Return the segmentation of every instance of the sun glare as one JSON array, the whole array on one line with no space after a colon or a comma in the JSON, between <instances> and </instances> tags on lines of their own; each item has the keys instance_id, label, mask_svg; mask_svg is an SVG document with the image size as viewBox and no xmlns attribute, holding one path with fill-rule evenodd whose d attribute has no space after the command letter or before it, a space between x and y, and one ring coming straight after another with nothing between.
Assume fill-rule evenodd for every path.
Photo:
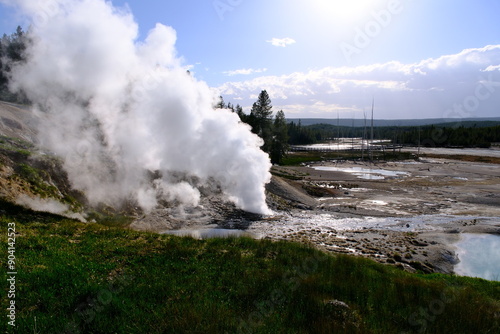
<instances>
[{"instance_id":1,"label":"sun glare","mask_svg":"<svg viewBox=\"0 0 500 334\"><path fill-rule=\"evenodd\" d=\"M346 23L353 23L366 17L372 11L380 5L382 1L372 0L358 0L354 1L336 0L314 0L310 3L321 16L328 16L335 20L339 20Z\"/></svg>"}]
</instances>

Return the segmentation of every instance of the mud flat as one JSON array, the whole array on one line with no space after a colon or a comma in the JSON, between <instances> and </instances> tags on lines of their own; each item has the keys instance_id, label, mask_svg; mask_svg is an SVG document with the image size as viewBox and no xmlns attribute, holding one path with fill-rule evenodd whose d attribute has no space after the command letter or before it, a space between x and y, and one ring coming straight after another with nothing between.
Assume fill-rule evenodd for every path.
<instances>
[{"instance_id":1,"label":"mud flat","mask_svg":"<svg viewBox=\"0 0 500 334\"><path fill-rule=\"evenodd\" d=\"M300 167L276 167L275 173L281 176L280 182L285 182L302 196L293 197L290 192L286 200L290 207L287 211L279 211L273 221L254 221L248 230L274 239L283 239L309 243L330 252L355 254L368 257L383 263L398 265L410 271L418 269L427 272L452 273L459 262L456 245L463 233L486 234L500 234L500 169L498 164L476 163L446 159L429 159L414 161L378 163L373 164L367 163L339 161L323 162Z\"/></svg>"}]
</instances>

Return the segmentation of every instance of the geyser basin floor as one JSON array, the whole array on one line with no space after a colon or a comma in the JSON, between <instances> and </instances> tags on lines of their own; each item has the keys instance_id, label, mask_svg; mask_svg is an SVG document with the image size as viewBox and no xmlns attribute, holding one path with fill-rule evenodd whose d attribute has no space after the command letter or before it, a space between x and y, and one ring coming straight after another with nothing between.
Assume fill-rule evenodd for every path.
<instances>
[{"instance_id":1,"label":"geyser basin floor","mask_svg":"<svg viewBox=\"0 0 500 334\"><path fill-rule=\"evenodd\" d=\"M419 161L375 163L348 162L344 161L315 163L308 167L279 167L280 173L303 176L295 185L300 188L305 184L332 190L331 200L322 200L320 206L324 211L364 216L399 216L441 214L500 217L500 211L500 169L497 164L475 163L442 159L423 159ZM376 171L373 179L361 179L352 173L367 171ZM374 201L384 201L387 205L373 205Z\"/></svg>"},{"instance_id":2,"label":"geyser basin floor","mask_svg":"<svg viewBox=\"0 0 500 334\"><path fill-rule=\"evenodd\" d=\"M497 218L485 217L430 215L426 216L402 217L341 217L337 214L320 214L313 211L288 213L274 221L258 221L251 225L248 231L261 234L265 237L313 244L324 250L337 253L348 253L372 258L382 263L399 264L411 271L417 269L429 272L437 272L452 273L455 265L458 261L453 244L460 240L460 231L480 231L500 233Z\"/></svg>"},{"instance_id":3,"label":"geyser basin floor","mask_svg":"<svg viewBox=\"0 0 500 334\"><path fill-rule=\"evenodd\" d=\"M371 164L345 161L316 163L309 167L276 167L277 175L290 175L300 180L287 180L295 189L314 188L330 192L317 199L316 206L307 211L303 210L283 214L282 218L274 222L257 222L250 227L249 231L256 231L272 238L312 243L328 251L352 253L369 257L385 263L395 263L427 271L452 272L457 261L454 245L459 239L461 233L500 233L500 196L498 192L500 185L500 170L496 164L473 163L441 159L428 159L417 161L392 162ZM403 177L389 177L383 180L370 180L360 179L355 175L338 170L382 170L405 173ZM298 197L289 200L301 202Z\"/></svg>"},{"instance_id":4,"label":"geyser basin floor","mask_svg":"<svg viewBox=\"0 0 500 334\"><path fill-rule=\"evenodd\" d=\"M460 233L500 233L498 218L500 214L500 170L497 165L471 163L448 160L434 159L430 161L378 163L371 166L372 169L391 170L408 173L405 177L388 178L384 180L362 180L349 173L333 171L321 171L308 167L275 167L276 175L293 175L292 179L275 177L276 184L282 186L267 197L271 202L277 197L275 206L289 203L285 211L279 211L273 219L253 217L234 217L239 214L226 207L222 211L231 214L220 215L222 203L202 203L204 211L189 221L185 219L172 219L171 215L159 210L154 217L146 217L135 222L133 227L150 231L182 230L212 227L215 221L220 228L242 230L272 239L282 239L313 244L327 251L338 253L351 253L369 257L383 263L395 263L411 270L416 268L429 272L452 272L457 261L454 245L460 238ZM331 192L320 200L307 193L305 186ZM345 168L354 167L371 168L366 164L352 162L339 162L334 165ZM322 163L327 167L335 164Z\"/></svg>"},{"instance_id":5,"label":"geyser basin floor","mask_svg":"<svg viewBox=\"0 0 500 334\"><path fill-rule=\"evenodd\" d=\"M322 166L313 168L319 171L334 171L341 172L350 173L356 176L361 179L374 180L383 180L387 177L394 177L405 176L409 173L398 171L394 171L382 169L376 169L357 167L351 167L343 168L327 166Z\"/></svg>"}]
</instances>

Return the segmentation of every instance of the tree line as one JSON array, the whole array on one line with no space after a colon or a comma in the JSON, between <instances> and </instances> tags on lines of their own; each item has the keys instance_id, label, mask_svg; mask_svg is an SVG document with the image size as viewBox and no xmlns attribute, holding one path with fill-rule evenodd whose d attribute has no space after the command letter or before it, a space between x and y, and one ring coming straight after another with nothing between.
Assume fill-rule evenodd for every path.
<instances>
[{"instance_id":1,"label":"tree line","mask_svg":"<svg viewBox=\"0 0 500 334\"><path fill-rule=\"evenodd\" d=\"M259 95L257 101L253 104L249 114L245 113L239 104L235 105L229 103L225 103L222 95L216 108L227 109L231 110L237 114L242 122L247 124L251 127L252 131L263 139L263 143L262 150L270 154L271 162L275 164L280 164L282 160L286 155L290 145L305 145L317 143L329 138L330 134L326 131L309 126L302 126L300 119L297 123L287 121L284 113L281 109L274 115L271 99L265 89Z\"/></svg>"},{"instance_id":2,"label":"tree line","mask_svg":"<svg viewBox=\"0 0 500 334\"><path fill-rule=\"evenodd\" d=\"M373 139L381 140L383 139L390 140L396 144L412 146L445 147L490 148L491 144L500 142L500 122L494 122L468 121L422 126L383 126L375 127ZM329 124L317 124L304 127L309 135L289 144L296 145L313 144L320 141L334 140L339 137L344 138L360 138L371 139L371 129L363 127L355 127L337 126Z\"/></svg>"},{"instance_id":3,"label":"tree line","mask_svg":"<svg viewBox=\"0 0 500 334\"><path fill-rule=\"evenodd\" d=\"M427 127L419 129L414 128L403 133L401 137L401 143L408 145L418 145L430 147L466 147L471 148L476 147L483 148L487 148L491 147L491 144L500 142L500 125L487 127L478 127L474 126L470 127L462 126L455 127L437 126L432 125Z\"/></svg>"},{"instance_id":4,"label":"tree line","mask_svg":"<svg viewBox=\"0 0 500 334\"><path fill-rule=\"evenodd\" d=\"M28 39L27 35L19 25L14 33L10 35L4 34L0 41L0 99L4 101L23 103L27 102L25 97L21 94L14 94L9 91L9 84L12 67L21 62L25 61L26 57L25 52L27 48Z\"/></svg>"},{"instance_id":5,"label":"tree line","mask_svg":"<svg viewBox=\"0 0 500 334\"><path fill-rule=\"evenodd\" d=\"M262 150L270 155L272 163L279 164L285 156L290 145L308 145L340 138L361 138L370 139L372 130L367 127L355 127L337 126L329 124L318 124L303 126L300 120L296 123L287 121L281 109L274 115L271 99L265 89L259 95L257 100L253 105L249 114L244 113L242 106L226 103L220 96L220 103L215 107L232 110L239 116L241 121L249 125L254 133L263 139ZM434 147L471 147L490 148L491 144L500 142L500 124L496 122L457 122L451 123L423 126L382 126L373 128L373 139L378 140L386 139L400 145Z\"/></svg>"}]
</instances>

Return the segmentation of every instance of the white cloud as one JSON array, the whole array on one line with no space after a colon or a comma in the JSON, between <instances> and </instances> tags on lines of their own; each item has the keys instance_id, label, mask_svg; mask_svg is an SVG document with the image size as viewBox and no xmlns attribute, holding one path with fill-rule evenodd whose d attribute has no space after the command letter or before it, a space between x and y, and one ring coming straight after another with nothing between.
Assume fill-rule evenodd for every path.
<instances>
[{"instance_id":1,"label":"white cloud","mask_svg":"<svg viewBox=\"0 0 500 334\"><path fill-rule=\"evenodd\" d=\"M297 42L294 39L290 38L286 37L288 38L281 38L283 39L275 38L271 38L273 39L266 41L274 46L281 47L285 47L293 44Z\"/></svg>"},{"instance_id":2,"label":"white cloud","mask_svg":"<svg viewBox=\"0 0 500 334\"><path fill-rule=\"evenodd\" d=\"M287 105L283 106L279 105L275 105L274 108L276 110L281 110L286 111L287 115L291 118L296 118L300 117L304 110L308 110L309 116L307 117L313 118L317 117L320 118L326 115L329 115L326 117L336 117L338 113L344 115L350 115L349 117L356 113L361 111L361 110L355 107L342 106L337 104L328 104L321 101L317 101L307 105L301 104ZM360 114L356 114L359 116Z\"/></svg>"},{"instance_id":3,"label":"white cloud","mask_svg":"<svg viewBox=\"0 0 500 334\"><path fill-rule=\"evenodd\" d=\"M218 88L227 102L239 97L242 105L250 107L255 100L251 99L265 88L270 95L276 110L282 109L291 117L330 117L338 112L346 117L352 117L353 112L371 109L372 96L376 99L376 118L435 118L458 117L499 117L500 111L500 45L491 45L483 48L467 49L459 53L407 64L395 61L355 67L327 67L307 72L297 72L280 76L261 76L251 80L228 82Z\"/></svg>"},{"instance_id":4,"label":"white cloud","mask_svg":"<svg viewBox=\"0 0 500 334\"><path fill-rule=\"evenodd\" d=\"M263 73L267 71L267 68L258 69L254 69L248 68L250 69L241 69L230 71L223 72L224 74L228 76L243 75L250 75L256 73Z\"/></svg>"},{"instance_id":5,"label":"white cloud","mask_svg":"<svg viewBox=\"0 0 500 334\"><path fill-rule=\"evenodd\" d=\"M500 71L500 65L492 65L488 66L485 70L484 68L484 72L487 72Z\"/></svg>"}]
</instances>

